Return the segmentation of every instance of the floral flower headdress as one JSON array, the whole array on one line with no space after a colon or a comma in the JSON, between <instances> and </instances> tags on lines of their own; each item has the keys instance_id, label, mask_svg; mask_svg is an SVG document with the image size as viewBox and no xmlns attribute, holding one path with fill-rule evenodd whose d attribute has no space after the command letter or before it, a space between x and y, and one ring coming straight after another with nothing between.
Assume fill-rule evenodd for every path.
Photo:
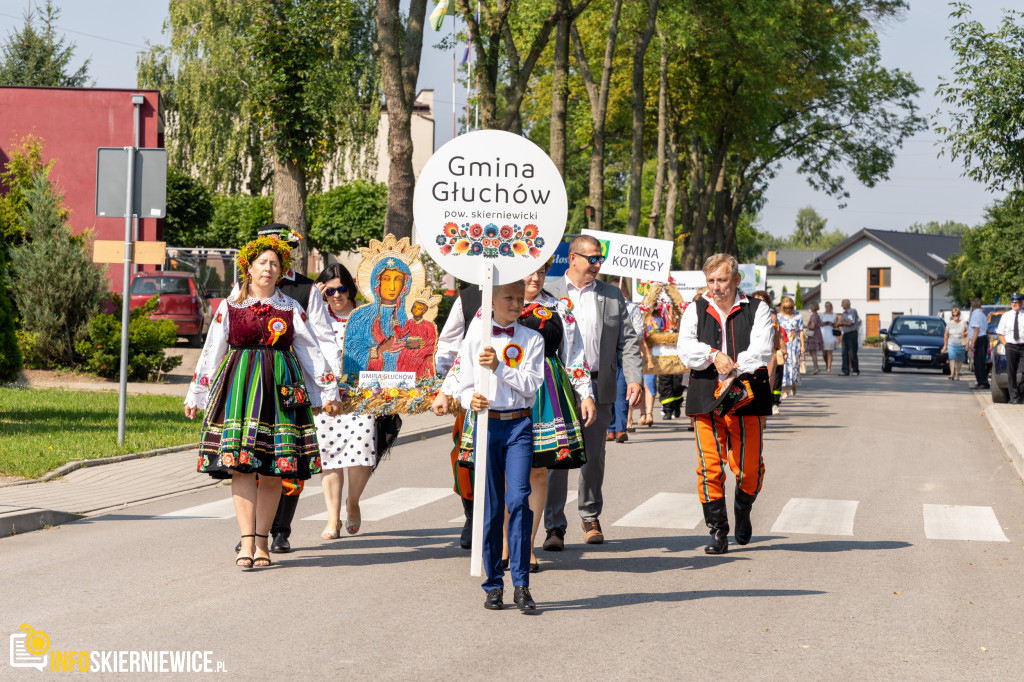
<instances>
[{"instance_id":1,"label":"floral flower headdress","mask_svg":"<svg viewBox=\"0 0 1024 682\"><path fill-rule=\"evenodd\" d=\"M258 258L260 254L269 249L277 253L281 262L281 274L278 278L277 283L281 282L283 275L291 269L291 244L275 235L269 236L261 236L245 245L238 254L236 261L241 273L241 278L244 282L249 280L249 269L253 261Z\"/></svg>"}]
</instances>

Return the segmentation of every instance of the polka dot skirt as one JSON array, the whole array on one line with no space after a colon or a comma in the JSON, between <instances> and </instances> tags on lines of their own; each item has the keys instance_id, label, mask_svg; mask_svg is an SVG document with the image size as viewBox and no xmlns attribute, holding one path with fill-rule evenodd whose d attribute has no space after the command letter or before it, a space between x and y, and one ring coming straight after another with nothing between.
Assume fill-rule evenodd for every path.
<instances>
[{"instance_id":1,"label":"polka dot skirt","mask_svg":"<svg viewBox=\"0 0 1024 682\"><path fill-rule=\"evenodd\" d=\"M323 469L334 469L353 466L372 466L376 460L374 417L349 415L331 416L320 413L315 419Z\"/></svg>"}]
</instances>

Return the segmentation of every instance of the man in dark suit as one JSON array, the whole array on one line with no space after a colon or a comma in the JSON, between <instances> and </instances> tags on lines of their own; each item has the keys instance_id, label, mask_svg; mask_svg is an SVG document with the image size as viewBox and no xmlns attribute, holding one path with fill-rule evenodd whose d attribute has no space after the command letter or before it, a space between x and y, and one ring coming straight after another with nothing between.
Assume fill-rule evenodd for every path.
<instances>
[{"instance_id":1,"label":"man in dark suit","mask_svg":"<svg viewBox=\"0 0 1024 682\"><path fill-rule=\"evenodd\" d=\"M599 519L603 506L602 486L604 477L606 436L617 392L617 358L621 357L622 368L627 384L627 399L631 407L641 398L642 362L638 339L626 310L625 301L619 288L596 279L604 259L599 241L590 235L581 235L571 242L569 252L569 265L564 277L549 279L544 288L551 294L569 301L584 343L586 360L590 368L597 410L596 419L583 432L587 462L580 469L578 503L586 544L601 544L604 538ZM568 470L551 470L545 512L546 538L542 547L550 552L563 550L567 521L564 510L567 496Z\"/></svg>"}]
</instances>

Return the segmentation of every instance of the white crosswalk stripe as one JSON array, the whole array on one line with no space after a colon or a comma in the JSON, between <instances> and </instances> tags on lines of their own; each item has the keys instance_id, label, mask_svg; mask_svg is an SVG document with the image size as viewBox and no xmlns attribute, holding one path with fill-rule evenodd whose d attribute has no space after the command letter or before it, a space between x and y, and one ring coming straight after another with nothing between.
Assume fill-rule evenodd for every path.
<instances>
[{"instance_id":1,"label":"white crosswalk stripe","mask_svg":"<svg viewBox=\"0 0 1024 682\"><path fill-rule=\"evenodd\" d=\"M924 504L923 509L925 536L930 539L1009 542L1004 533L992 508L987 506L968 506Z\"/></svg>"},{"instance_id":2,"label":"white crosswalk stripe","mask_svg":"<svg viewBox=\"0 0 1024 682\"><path fill-rule=\"evenodd\" d=\"M799 498L792 498L787 502L772 528L771 533L797 533L852 536L858 501Z\"/></svg>"},{"instance_id":3,"label":"white crosswalk stripe","mask_svg":"<svg viewBox=\"0 0 1024 682\"><path fill-rule=\"evenodd\" d=\"M403 487L360 501L360 510L363 521L379 521L437 501L455 493L449 488L407 488ZM302 521L327 521L327 511L303 518Z\"/></svg>"},{"instance_id":4,"label":"white crosswalk stripe","mask_svg":"<svg viewBox=\"0 0 1024 682\"><path fill-rule=\"evenodd\" d=\"M612 524L616 526L655 528L693 529L703 520L703 512L698 496L694 494L660 492L655 495Z\"/></svg>"},{"instance_id":5,"label":"white crosswalk stripe","mask_svg":"<svg viewBox=\"0 0 1024 682\"><path fill-rule=\"evenodd\" d=\"M567 500L566 502L567 506L571 503L576 501L578 495L578 491L569 491L567 494ZM453 523L464 524L467 518L463 515L462 515L450 520L449 523ZM543 513L542 518L543 520Z\"/></svg>"},{"instance_id":6,"label":"white crosswalk stripe","mask_svg":"<svg viewBox=\"0 0 1024 682\"><path fill-rule=\"evenodd\" d=\"M236 517L232 498L230 496L224 499L153 517L159 519L226 519ZM304 487L303 495L321 493L321 487Z\"/></svg>"},{"instance_id":7,"label":"white crosswalk stripe","mask_svg":"<svg viewBox=\"0 0 1024 682\"><path fill-rule=\"evenodd\" d=\"M855 518L860 502L851 500L792 498L787 501L771 529L771 533L853 536ZM1009 542L992 507L925 504L923 508L924 535L929 539L942 540ZM658 492L628 512L611 525L619 527L654 528L693 530L702 524L703 515L698 496L690 493ZM362 500L360 504L363 521L381 521L455 495L450 488L402 487ZM235 515L233 500L227 498L151 517L157 519L204 520L233 519ZM321 495L322 489L317 486L307 486L303 492L303 499ZM326 511L300 519L304 521L326 521L327 515ZM569 491L566 504L573 508L578 496L577 491ZM465 517L461 514L447 523L463 524ZM437 508L443 513L451 508L445 505Z\"/></svg>"}]
</instances>

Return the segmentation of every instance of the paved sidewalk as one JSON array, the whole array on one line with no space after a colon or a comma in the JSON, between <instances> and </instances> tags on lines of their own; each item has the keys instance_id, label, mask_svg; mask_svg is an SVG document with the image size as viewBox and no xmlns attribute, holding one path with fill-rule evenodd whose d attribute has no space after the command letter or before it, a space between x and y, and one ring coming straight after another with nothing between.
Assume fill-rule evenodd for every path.
<instances>
[{"instance_id":1,"label":"paved sidewalk","mask_svg":"<svg viewBox=\"0 0 1024 682\"><path fill-rule=\"evenodd\" d=\"M986 390L978 390L975 394L996 436L1001 443L1020 476L1024 479L1024 405L996 404L992 402L990 392Z\"/></svg>"},{"instance_id":2,"label":"paved sidewalk","mask_svg":"<svg viewBox=\"0 0 1024 682\"><path fill-rule=\"evenodd\" d=\"M112 512L125 507L222 483L196 471L197 449L191 449L78 469L58 478L47 481L0 487L0 537L37 530L45 527ZM403 417L403 427L395 447L451 433L452 418L440 419L429 413Z\"/></svg>"}]
</instances>

